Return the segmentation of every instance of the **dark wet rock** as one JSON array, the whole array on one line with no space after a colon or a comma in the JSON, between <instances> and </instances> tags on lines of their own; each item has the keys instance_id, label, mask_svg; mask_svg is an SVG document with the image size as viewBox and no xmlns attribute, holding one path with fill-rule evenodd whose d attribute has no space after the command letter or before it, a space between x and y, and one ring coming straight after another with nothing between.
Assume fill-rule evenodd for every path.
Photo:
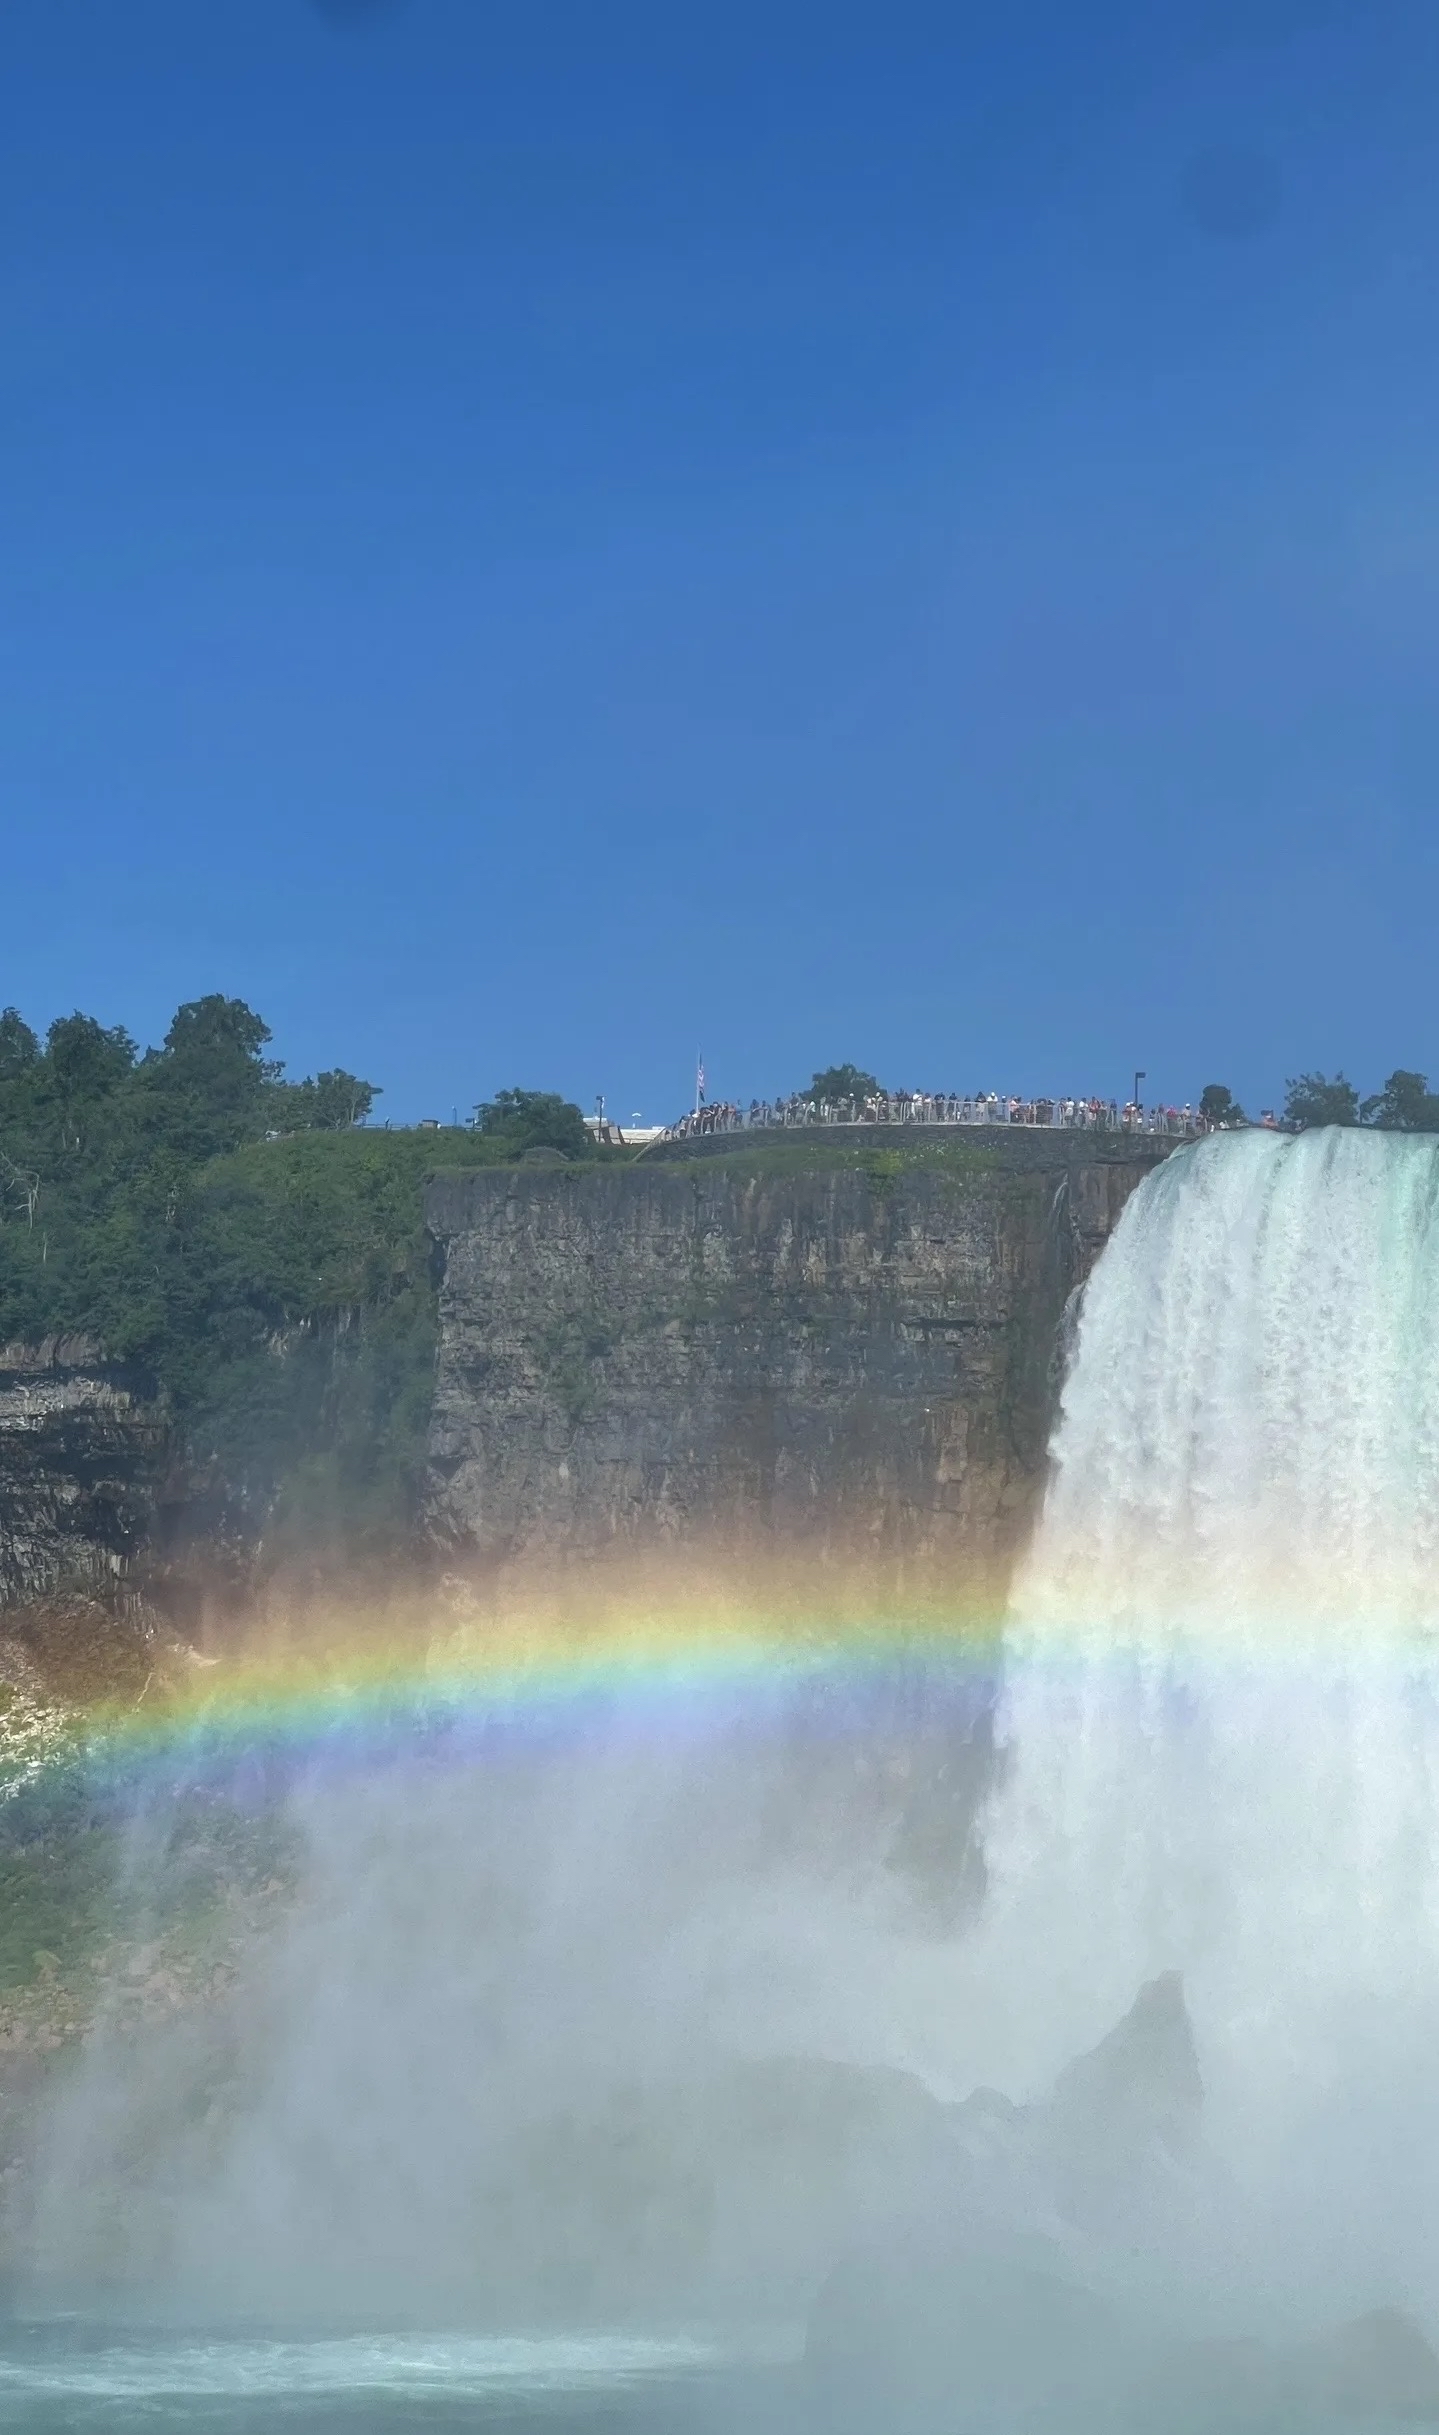
<instances>
[{"instance_id":1,"label":"dark wet rock","mask_svg":"<svg viewBox=\"0 0 1439 2435\"><path fill-rule=\"evenodd\" d=\"M1068 2064L1056 2082L1050 2113L1058 2131L1101 2144L1108 2156L1126 2156L1151 2145L1178 2158L1193 2153L1200 2132L1205 2094L1180 1974L1171 1970L1143 1986L1128 2014L1091 2051Z\"/></svg>"},{"instance_id":2,"label":"dark wet rock","mask_svg":"<svg viewBox=\"0 0 1439 2435\"><path fill-rule=\"evenodd\" d=\"M1439 2423L1439 2356L1413 2319L1398 2309L1380 2309L1353 2320L1312 2344L1300 2364L1321 2405L1349 2416Z\"/></svg>"},{"instance_id":3,"label":"dark wet rock","mask_svg":"<svg viewBox=\"0 0 1439 2435\"><path fill-rule=\"evenodd\" d=\"M1296 2379L1293 2362L1255 2336L1167 2343L1133 2375L1119 2421L1125 2435L1150 2435L1161 2428L1165 2435L1308 2435L1301 2415L1309 2400Z\"/></svg>"},{"instance_id":4,"label":"dark wet rock","mask_svg":"<svg viewBox=\"0 0 1439 2435\"><path fill-rule=\"evenodd\" d=\"M1127 2426L1128 2394L1169 2389L1154 2367L1157 2337L1141 2311L1103 2296L1125 2286L1122 2261L1162 2230L1174 2203L1186 2214L1198 2188L1203 2087L1181 1981L1170 1972L1141 1988L1130 2010L1096 2047L1064 2068L1049 2101L1021 2107L989 2087L943 2109L943 2139L927 2184L914 2177L910 2211L880 2246L856 2246L825 2281L809 2320L808 2358L827 2411L838 2396L862 2394L851 2423L932 2429L951 2423L939 2413L961 2392L977 2426L1048 2424L1044 2411L1063 2407L1070 2429ZM1256 2362L1185 2353L1171 2362L1174 2393L1238 2386ZM1255 2367L1262 2399L1276 2380L1266 2355ZM1035 2225L1052 2226L1053 2238L1037 2241Z\"/></svg>"},{"instance_id":5,"label":"dark wet rock","mask_svg":"<svg viewBox=\"0 0 1439 2435\"><path fill-rule=\"evenodd\" d=\"M1303 2345L1279 2345L1254 2337L1176 2343L1163 2348L1135 2390L1129 2415L1136 2429L1162 2426L1172 2435L1290 2435L1357 2422L1366 2426L1439 2423L1439 2357L1417 2324L1400 2310L1384 2309L1361 2316Z\"/></svg>"},{"instance_id":6,"label":"dark wet rock","mask_svg":"<svg viewBox=\"0 0 1439 2435\"><path fill-rule=\"evenodd\" d=\"M897 2241L853 2254L829 2275L810 2313L805 2360L820 2420L828 2428L930 2430L1010 2424L1059 2425L1047 2414L1062 2409L1066 2426L1089 2418L1115 2390L1123 2332L1108 2304L1062 2268L1039 2241L983 2248L964 2238L947 2242L915 2227Z\"/></svg>"},{"instance_id":7,"label":"dark wet rock","mask_svg":"<svg viewBox=\"0 0 1439 2435\"><path fill-rule=\"evenodd\" d=\"M487 2274L526 2289L566 2290L574 2306L625 2310L660 2297L672 2305L692 2304L719 2289L746 2307L802 2306L834 2257L859 2226L887 2219L925 2185L944 2146L944 2107L905 2072L795 2057L722 2062L686 2078L596 2090L502 2138L483 2168L482 2218L504 2225L504 2256L487 2252Z\"/></svg>"},{"instance_id":8,"label":"dark wet rock","mask_svg":"<svg viewBox=\"0 0 1439 2435\"><path fill-rule=\"evenodd\" d=\"M971 2132L984 2133L996 2127L1002 2134L1011 2132L1026 2120L1026 2109L1018 2105L1002 2091L981 2085L960 2103L950 2109L952 2121L967 2134Z\"/></svg>"},{"instance_id":9,"label":"dark wet rock","mask_svg":"<svg viewBox=\"0 0 1439 2435\"><path fill-rule=\"evenodd\" d=\"M1050 2216L1079 2228L1107 2224L1111 2236L1131 2213L1152 2232L1154 2209L1176 2196L1187 2204L1205 2167L1202 2145L1203 2086L1180 1978L1171 1972L1142 1987L1131 2009L1094 2049L1064 2067L1050 2099L1022 2107L994 2089L982 2088L946 2110L947 2134L969 2164L968 2199L991 2220L1011 2223Z\"/></svg>"},{"instance_id":10,"label":"dark wet rock","mask_svg":"<svg viewBox=\"0 0 1439 2435\"><path fill-rule=\"evenodd\" d=\"M138 1375L83 1336L62 1336L36 1343L0 1346L0 1608L16 1608L59 1597L86 1597L110 1606L120 1600L154 1523L168 1443L168 1421Z\"/></svg>"}]
</instances>

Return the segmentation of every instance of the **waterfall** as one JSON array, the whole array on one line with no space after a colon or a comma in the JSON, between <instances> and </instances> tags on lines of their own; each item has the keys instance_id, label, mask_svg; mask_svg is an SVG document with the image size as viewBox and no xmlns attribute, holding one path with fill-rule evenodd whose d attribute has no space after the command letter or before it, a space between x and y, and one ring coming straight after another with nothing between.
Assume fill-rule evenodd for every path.
<instances>
[{"instance_id":1,"label":"waterfall","mask_svg":"<svg viewBox=\"0 0 1439 2435\"><path fill-rule=\"evenodd\" d=\"M1213 1140L1166 1163L1134 1196L1088 1291L1054 1448L1055 1470L1036 1546L1016 1600L1019 1616L1036 1624L1138 1626L1146 1641L1168 1638L1191 1615L1208 1638L1331 1624L1345 1631L1431 1619L1439 1539L1439 1141L1328 1129L1293 1139L1257 1131Z\"/></svg>"},{"instance_id":2,"label":"waterfall","mask_svg":"<svg viewBox=\"0 0 1439 2435\"><path fill-rule=\"evenodd\" d=\"M999 1729L1001 1777L984 1829L989 1892L967 1972L973 2071L1019 2091L1041 2086L1160 1970L1182 1970L1219 2137L1235 2172L1287 2193L1296 2224L1317 2213L1365 2259L1439 2256L1439 2145L1429 2096L1439 2000L1439 1142L1329 1129L1292 1139L1251 1131L1176 1154L1136 1192L1088 1287L1057 1427L1043 1518L1014 1594Z\"/></svg>"}]
</instances>

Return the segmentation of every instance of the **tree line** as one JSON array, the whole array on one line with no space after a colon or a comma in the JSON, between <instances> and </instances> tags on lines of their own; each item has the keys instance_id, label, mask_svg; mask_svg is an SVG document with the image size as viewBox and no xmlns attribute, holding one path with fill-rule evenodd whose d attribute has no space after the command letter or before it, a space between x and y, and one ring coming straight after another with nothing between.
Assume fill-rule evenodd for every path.
<instances>
[{"instance_id":1,"label":"tree line","mask_svg":"<svg viewBox=\"0 0 1439 2435\"><path fill-rule=\"evenodd\" d=\"M1397 1068L1379 1091L1363 1098L1341 1070L1331 1077L1315 1071L1287 1079L1282 1121L1286 1129L1299 1131L1327 1125L1362 1126L1393 1132L1439 1132L1439 1093L1431 1093L1425 1073ZM1200 1095L1200 1113L1213 1125L1238 1127L1250 1121L1226 1085L1208 1084Z\"/></svg>"},{"instance_id":2,"label":"tree line","mask_svg":"<svg viewBox=\"0 0 1439 2435\"><path fill-rule=\"evenodd\" d=\"M379 1087L341 1068L292 1081L271 1054L269 1026L243 1001L214 994L179 1007L160 1047L141 1052L126 1031L78 1013L52 1024L42 1040L13 1008L0 1015L0 1347L78 1333L138 1370L169 1407L193 1476L206 1469L266 1515L269 1536L394 1544L409 1528L422 1471L435 1346L435 1277L422 1215L425 1181L439 1167L498 1165L536 1153L602 1158L576 1106L555 1093L514 1088L478 1105L471 1125L441 1133L368 1124Z\"/></svg>"},{"instance_id":3,"label":"tree line","mask_svg":"<svg viewBox=\"0 0 1439 2435\"><path fill-rule=\"evenodd\" d=\"M179 1007L160 1047L141 1053L127 1031L78 1012L52 1023L43 1042L13 1006L0 1012L0 1145L13 1162L19 1152L54 1170L122 1164L130 1168L164 1154L191 1164L272 1132L347 1128L369 1114L379 1087L338 1068L297 1082L286 1081L282 1062L265 1057L270 1029L243 1001L214 994Z\"/></svg>"}]
</instances>

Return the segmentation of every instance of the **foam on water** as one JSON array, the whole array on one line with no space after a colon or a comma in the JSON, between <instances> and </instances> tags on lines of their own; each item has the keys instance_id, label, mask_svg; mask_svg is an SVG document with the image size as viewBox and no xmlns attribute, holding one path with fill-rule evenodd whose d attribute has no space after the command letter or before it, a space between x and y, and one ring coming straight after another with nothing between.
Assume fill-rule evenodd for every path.
<instances>
[{"instance_id":1,"label":"foam on water","mask_svg":"<svg viewBox=\"0 0 1439 2435\"><path fill-rule=\"evenodd\" d=\"M511 2392L568 2393L599 2387L622 2387L737 2364L764 2364L791 2354L769 2341L721 2344L712 2337L594 2333L500 2338L356 2335L305 2340L213 2336L176 2340L98 2335L84 2345L58 2350L52 2336L39 2359L0 2358L0 2408L16 2398L145 2401L327 2399L341 2396L486 2398Z\"/></svg>"}]
</instances>

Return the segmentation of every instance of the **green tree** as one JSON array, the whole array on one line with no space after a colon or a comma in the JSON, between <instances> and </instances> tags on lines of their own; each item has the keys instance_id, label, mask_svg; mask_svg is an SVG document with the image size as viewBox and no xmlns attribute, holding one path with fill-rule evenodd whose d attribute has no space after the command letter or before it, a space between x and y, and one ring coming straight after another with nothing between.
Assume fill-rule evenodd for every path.
<instances>
[{"instance_id":1,"label":"green tree","mask_svg":"<svg viewBox=\"0 0 1439 2435\"><path fill-rule=\"evenodd\" d=\"M1381 1092L1365 1100L1362 1109L1363 1121L1379 1129L1403 1131L1439 1131L1439 1095L1429 1093L1426 1074L1397 1069L1386 1081Z\"/></svg>"},{"instance_id":2,"label":"green tree","mask_svg":"<svg viewBox=\"0 0 1439 2435\"><path fill-rule=\"evenodd\" d=\"M133 1068L137 1054L134 1042L122 1027L104 1028L94 1018L77 1013L53 1022L48 1032L43 1062L48 1090L66 1111L92 1107L116 1089Z\"/></svg>"},{"instance_id":3,"label":"green tree","mask_svg":"<svg viewBox=\"0 0 1439 2435\"><path fill-rule=\"evenodd\" d=\"M1199 1113L1210 1125L1230 1127L1244 1126L1248 1122L1245 1113L1227 1086L1211 1082L1202 1089L1199 1105Z\"/></svg>"},{"instance_id":4,"label":"green tree","mask_svg":"<svg viewBox=\"0 0 1439 2435\"><path fill-rule=\"evenodd\" d=\"M849 1062L819 1071L813 1076L808 1095L814 1106L864 1100L880 1093L880 1086L874 1076Z\"/></svg>"},{"instance_id":5,"label":"green tree","mask_svg":"<svg viewBox=\"0 0 1439 2435\"><path fill-rule=\"evenodd\" d=\"M1287 1079L1284 1117L1286 1124L1297 1130L1330 1125L1353 1126L1360 1122L1360 1108L1357 1091L1340 1071L1332 1079L1316 1072Z\"/></svg>"},{"instance_id":6,"label":"green tree","mask_svg":"<svg viewBox=\"0 0 1439 2435\"><path fill-rule=\"evenodd\" d=\"M352 1112L368 1105L374 1087L336 1069L309 1081L283 1086L280 1065L266 1057L269 1028L243 1001L214 994L180 1007L161 1046L139 1060L127 1034L77 1014L52 1025L43 1051L18 1015L0 1023L0 1332L0 1341L32 1338L73 1327L97 1334L115 1353L147 1362L165 1384L176 1381L175 1350L187 1332L176 1297L180 1253L196 1178L211 1161L256 1143L276 1129L274 1096L293 1090L304 1130L348 1126Z\"/></svg>"},{"instance_id":7,"label":"green tree","mask_svg":"<svg viewBox=\"0 0 1439 2435\"><path fill-rule=\"evenodd\" d=\"M476 1126L481 1135L494 1142L504 1156L519 1157L528 1149L544 1148L558 1151L569 1157L587 1157L594 1150L579 1107L554 1093L514 1088L499 1091L493 1099L476 1106Z\"/></svg>"},{"instance_id":8,"label":"green tree","mask_svg":"<svg viewBox=\"0 0 1439 2435\"><path fill-rule=\"evenodd\" d=\"M42 1057L18 1078L19 1113L38 1129L38 1139L34 1144L42 1170L57 1157L82 1159L87 1173L93 1175L98 1152L97 1135L104 1132L107 1106L130 1075L136 1059L135 1044L121 1026L109 1029L79 1012L51 1024Z\"/></svg>"},{"instance_id":9,"label":"green tree","mask_svg":"<svg viewBox=\"0 0 1439 2435\"><path fill-rule=\"evenodd\" d=\"M23 1020L16 1008L9 1007L0 1012L0 1085L15 1081L32 1072L40 1057L40 1045L36 1034Z\"/></svg>"},{"instance_id":10,"label":"green tree","mask_svg":"<svg viewBox=\"0 0 1439 2435\"><path fill-rule=\"evenodd\" d=\"M213 994L179 1007L159 1052L150 1052L139 1071L148 1097L151 1122L180 1154L193 1161L222 1154L262 1136L268 1128L268 1091L279 1079L282 1067L261 1054L272 1038L268 1026L244 1001Z\"/></svg>"},{"instance_id":11,"label":"green tree","mask_svg":"<svg viewBox=\"0 0 1439 2435\"><path fill-rule=\"evenodd\" d=\"M270 1086L269 1108L275 1130L285 1132L347 1130L360 1123L370 1113L375 1099L382 1094L379 1087L338 1068L297 1083L278 1081Z\"/></svg>"}]
</instances>

